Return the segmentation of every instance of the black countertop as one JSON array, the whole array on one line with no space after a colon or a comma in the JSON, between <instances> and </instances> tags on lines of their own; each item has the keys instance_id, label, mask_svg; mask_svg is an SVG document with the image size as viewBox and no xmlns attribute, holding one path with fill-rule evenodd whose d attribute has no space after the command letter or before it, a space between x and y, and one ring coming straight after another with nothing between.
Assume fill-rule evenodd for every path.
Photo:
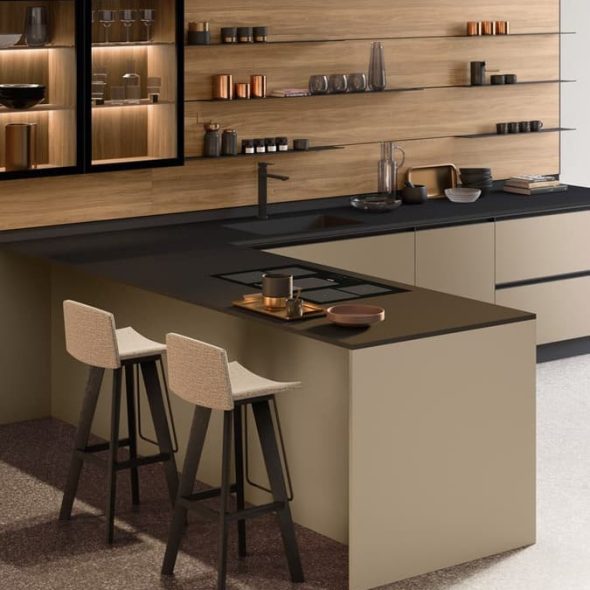
<instances>
[{"instance_id":1,"label":"black countertop","mask_svg":"<svg viewBox=\"0 0 590 590\"><path fill-rule=\"evenodd\" d=\"M217 278L213 275L294 265L292 259L264 252L257 248L464 224L586 210L590 210L590 189L573 187L566 193L527 197L497 193L469 205L455 205L443 199L416 206L404 206L387 214L369 214L353 210L336 200L335 207L317 210L313 213L337 215L361 222L356 225L277 236L255 236L229 227L240 220L195 221L192 215L120 222L109 222L3 233L0 239L11 250L55 263L64 264L96 276L120 282L225 313L259 322L345 348L355 349L532 319L532 314L396 283L378 282L406 288L408 292L365 298L367 302L386 308L386 321L367 330L349 330L332 325L324 318L286 323L235 308L230 303L252 289ZM300 212L278 217L297 217Z\"/></svg>"}]
</instances>

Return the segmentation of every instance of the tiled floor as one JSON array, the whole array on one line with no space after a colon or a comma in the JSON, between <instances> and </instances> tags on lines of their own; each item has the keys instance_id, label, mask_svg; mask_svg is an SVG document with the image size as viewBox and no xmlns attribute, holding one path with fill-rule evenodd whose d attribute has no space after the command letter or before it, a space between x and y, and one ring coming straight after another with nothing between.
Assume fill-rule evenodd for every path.
<instances>
[{"instance_id":1,"label":"tiled floor","mask_svg":"<svg viewBox=\"0 0 590 590\"><path fill-rule=\"evenodd\" d=\"M69 523L56 522L74 429L56 420L43 420L0 427L0 590L213 590L217 524L192 518L174 578L161 578L159 573L169 521L164 480L159 465L142 469L142 507L137 514L130 509L128 477L120 476L116 545L110 549L105 548L102 509L104 502L104 473L98 466L86 465L74 519ZM533 547L437 572L388 586L386 590L590 590L590 356L542 365L539 369L539 528L538 543ZM279 535L272 516L250 523L250 557L241 563L231 555L228 588L232 590L337 590L346 588L346 548L301 528L297 529L307 581L300 587L289 583ZM235 548L235 536L230 541Z\"/></svg>"}]
</instances>

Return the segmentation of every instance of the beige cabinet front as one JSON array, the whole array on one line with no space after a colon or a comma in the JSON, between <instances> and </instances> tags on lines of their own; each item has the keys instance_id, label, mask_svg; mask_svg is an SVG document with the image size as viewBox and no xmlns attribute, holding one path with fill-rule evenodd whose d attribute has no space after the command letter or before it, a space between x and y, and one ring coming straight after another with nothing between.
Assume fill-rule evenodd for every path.
<instances>
[{"instance_id":1,"label":"beige cabinet front","mask_svg":"<svg viewBox=\"0 0 590 590\"><path fill-rule=\"evenodd\" d=\"M422 287L479 300L493 303L495 299L494 248L495 243L493 222L480 224L420 231L416 231L416 285Z\"/></svg>"},{"instance_id":2,"label":"beige cabinet front","mask_svg":"<svg viewBox=\"0 0 590 590\"><path fill-rule=\"evenodd\" d=\"M352 272L356 272L378 278L414 285L415 283L414 252L414 231L403 233L343 240L287 247L270 250L272 253L310 262L321 264Z\"/></svg>"}]
</instances>

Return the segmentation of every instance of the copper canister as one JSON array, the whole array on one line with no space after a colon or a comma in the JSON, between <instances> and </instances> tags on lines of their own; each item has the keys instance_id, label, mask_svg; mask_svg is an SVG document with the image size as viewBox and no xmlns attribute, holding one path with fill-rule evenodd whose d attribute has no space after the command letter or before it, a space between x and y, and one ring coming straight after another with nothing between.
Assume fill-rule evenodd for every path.
<instances>
[{"instance_id":1,"label":"copper canister","mask_svg":"<svg viewBox=\"0 0 590 590\"><path fill-rule=\"evenodd\" d=\"M482 35L495 35L496 33L495 22L493 21L482 21L481 23Z\"/></svg>"},{"instance_id":2,"label":"copper canister","mask_svg":"<svg viewBox=\"0 0 590 590\"><path fill-rule=\"evenodd\" d=\"M506 35L510 34L510 25L509 21L496 21L495 25L496 29L496 34L499 35Z\"/></svg>"},{"instance_id":3,"label":"copper canister","mask_svg":"<svg viewBox=\"0 0 590 590\"><path fill-rule=\"evenodd\" d=\"M251 76L251 94L252 98L266 98L267 94L267 76L260 74L255 74Z\"/></svg>"},{"instance_id":4,"label":"copper canister","mask_svg":"<svg viewBox=\"0 0 590 590\"><path fill-rule=\"evenodd\" d=\"M482 34L482 32L481 23L476 21L469 21L471 22L467 22L466 33L467 36L478 36Z\"/></svg>"},{"instance_id":5,"label":"copper canister","mask_svg":"<svg viewBox=\"0 0 590 590\"><path fill-rule=\"evenodd\" d=\"M16 171L29 170L37 167L36 148L37 124L33 123L12 123L5 126L5 167L6 171Z\"/></svg>"},{"instance_id":6,"label":"copper canister","mask_svg":"<svg viewBox=\"0 0 590 590\"><path fill-rule=\"evenodd\" d=\"M241 82L235 84L235 95L236 99L251 99L251 87L250 83L245 83Z\"/></svg>"},{"instance_id":7,"label":"copper canister","mask_svg":"<svg viewBox=\"0 0 590 590\"><path fill-rule=\"evenodd\" d=\"M219 74L214 76L213 81L213 93L214 99L219 100L232 100L234 95L233 94L234 87L233 83L233 79L232 75L226 74Z\"/></svg>"}]
</instances>

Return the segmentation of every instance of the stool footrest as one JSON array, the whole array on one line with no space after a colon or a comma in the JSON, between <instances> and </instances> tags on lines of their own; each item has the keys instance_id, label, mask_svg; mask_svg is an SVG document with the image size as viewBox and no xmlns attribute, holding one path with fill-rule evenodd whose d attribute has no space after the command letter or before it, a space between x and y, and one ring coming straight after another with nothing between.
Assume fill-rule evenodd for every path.
<instances>
[{"instance_id":1,"label":"stool footrest","mask_svg":"<svg viewBox=\"0 0 590 590\"><path fill-rule=\"evenodd\" d=\"M83 453L94 453L101 452L109 450L110 446L110 442L105 442L87 446L83 449L79 449L77 450ZM130 438L127 438L119 440L118 445L120 447L125 447L130 445Z\"/></svg>"},{"instance_id":2,"label":"stool footrest","mask_svg":"<svg viewBox=\"0 0 590 590\"><path fill-rule=\"evenodd\" d=\"M264 514L269 513L277 512L285 508L286 502L278 501L267 504L250 508L243 510L226 514L226 521L231 522L238 521L258 517Z\"/></svg>"},{"instance_id":3,"label":"stool footrest","mask_svg":"<svg viewBox=\"0 0 590 590\"><path fill-rule=\"evenodd\" d=\"M155 455L144 457L139 457L133 461L132 459L120 462L115 463L115 469L118 471L147 465L166 461L170 460L172 454L168 453L160 453Z\"/></svg>"},{"instance_id":4,"label":"stool footrest","mask_svg":"<svg viewBox=\"0 0 590 590\"><path fill-rule=\"evenodd\" d=\"M190 503L196 502L217 497L219 497L221 493L221 488L218 487L196 492L188 496L183 496L182 499ZM237 489L236 483L230 486L230 493L236 493Z\"/></svg>"}]
</instances>

